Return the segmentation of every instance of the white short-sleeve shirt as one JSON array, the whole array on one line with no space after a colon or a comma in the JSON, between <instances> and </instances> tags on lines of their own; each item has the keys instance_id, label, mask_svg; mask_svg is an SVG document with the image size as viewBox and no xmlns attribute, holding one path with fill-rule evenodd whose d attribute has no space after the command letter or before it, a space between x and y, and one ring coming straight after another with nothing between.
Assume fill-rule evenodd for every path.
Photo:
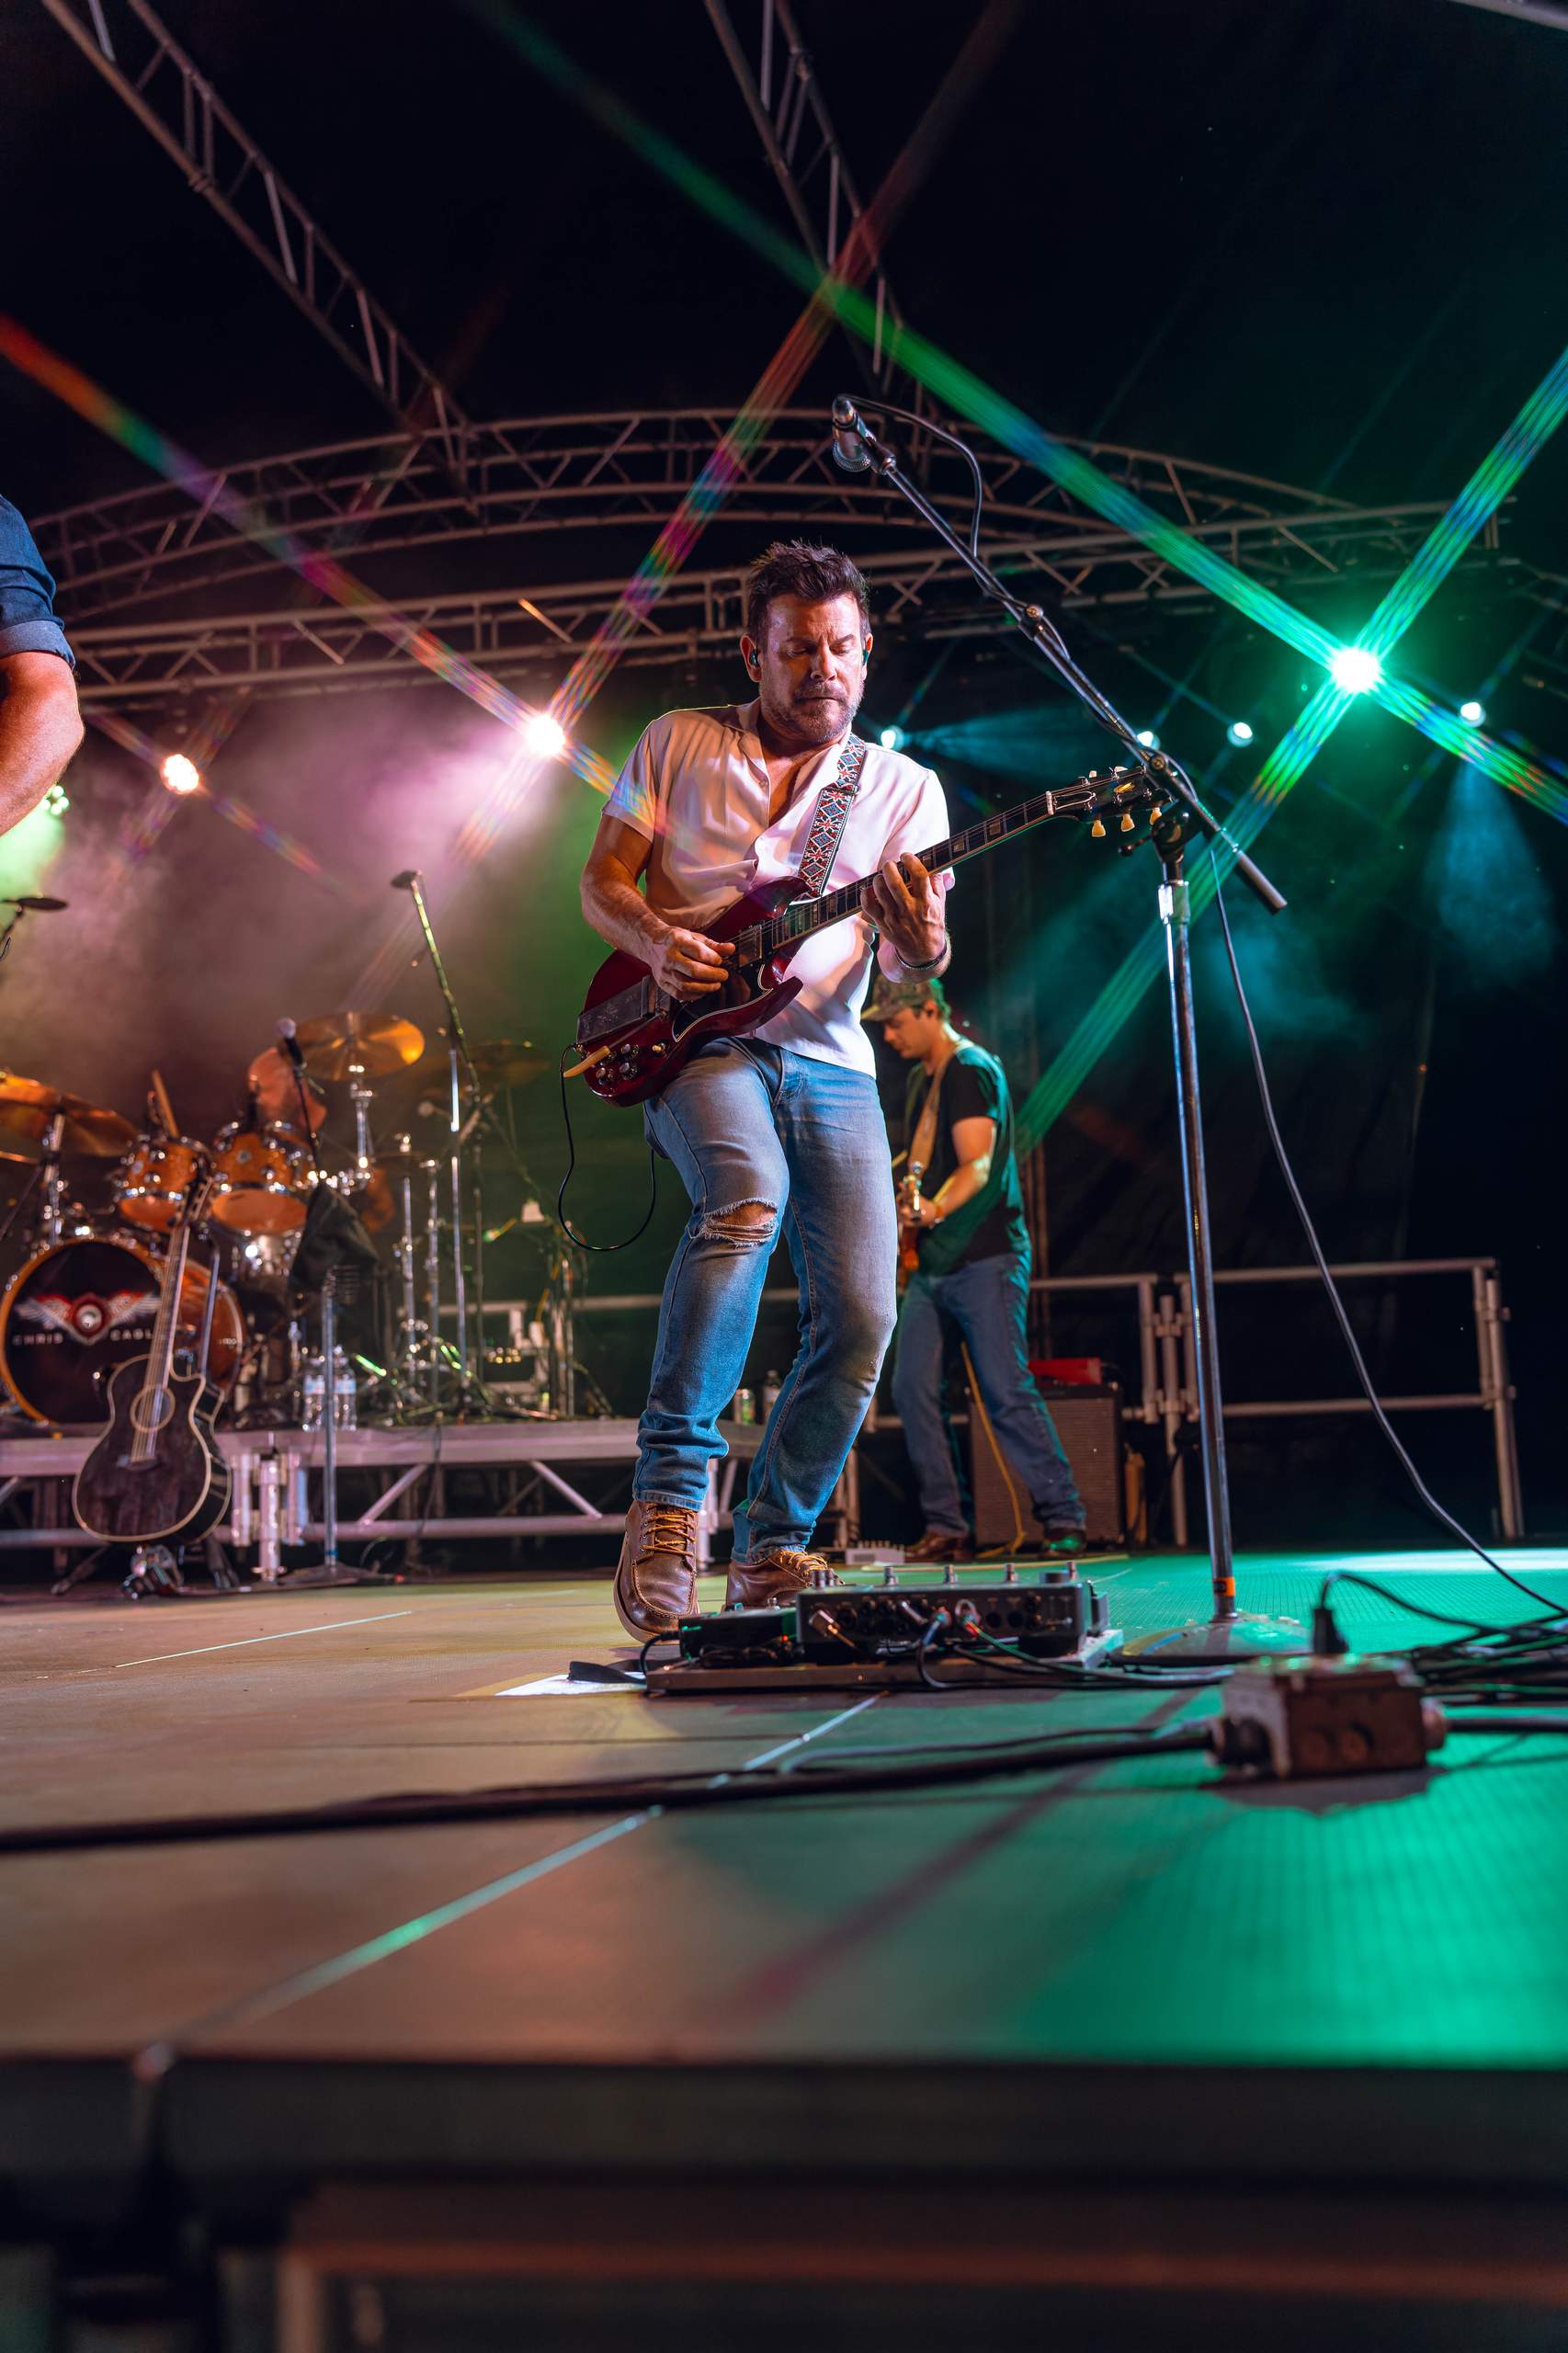
<instances>
[{"instance_id":1,"label":"white short-sleeve shirt","mask_svg":"<svg viewBox=\"0 0 1568 2353\"><path fill-rule=\"evenodd\" d=\"M632 752L608 801L608 813L653 844L644 883L648 904L665 919L699 930L754 887L798 872L821 790L836 768L840 742L829 745L801 770L794 798L775 824L769 824L770 782L752 706L671 710L651 722ZM873 1050L860 1017L870 973L873 925L862 915L815 933L797 949L789 970L805 983L793 1004L752 1034L762 1040L869 1073L875 1071ZM824 890L872 875L885 860L908 851L922 852L949 835L945 794L935 774L906 756L871 743ZM883 969L896 975L898 961L885 940L880 951Z\"/></svg>"}]
</instances>

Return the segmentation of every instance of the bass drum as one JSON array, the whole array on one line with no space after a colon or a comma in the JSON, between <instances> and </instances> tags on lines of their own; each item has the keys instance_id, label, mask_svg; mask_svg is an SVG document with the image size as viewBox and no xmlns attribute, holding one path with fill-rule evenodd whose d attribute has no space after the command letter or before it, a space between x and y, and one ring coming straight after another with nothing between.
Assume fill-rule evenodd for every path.
<instances>
[{"instance_id":1,"label":"bass drum","mask_svg":"<svg viewBox=\"0 0 1568 2353\"><path fill-rule=\"evenodd\" d=\"M129 1239L73 1238L40 1252L21 1267L0 1294L0 1379L25 1413L37 1421L66 1425L102 1424L108 1375L121 1363L148 1350L157 1311L163 1264L151 1250ZM244 1321L233 1290L219 1281L207 1367L209 1378L225 1392L237 1373L244 1344ZM210 1279L204 1267L188 1267L180 1291L176 1345L195 1349Z\"/></svg>"}]
</instances>

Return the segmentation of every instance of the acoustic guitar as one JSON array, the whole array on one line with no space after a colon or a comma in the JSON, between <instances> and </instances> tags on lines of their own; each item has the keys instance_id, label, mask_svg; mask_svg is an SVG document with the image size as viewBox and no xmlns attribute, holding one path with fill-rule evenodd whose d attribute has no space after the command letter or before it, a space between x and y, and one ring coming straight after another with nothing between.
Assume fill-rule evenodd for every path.
<instances>
[{"instance_id":1,"label":"acoustic guitar","mask_svg":"<svg viewBox=\"0 0 1568 2353\"><path fill-rule=\"evenodd\" d=\"M624 950L611 954L594 975L577 1027L576 1042L585 1058L564 1075L581 1075L604 1100L627 1105L646 1101L670 1081L700 1044L715 1038L744 1034L772 1019L798 995L803 983L790 976L789 965L802 942L819 930L858 915L867 877L815 897L801 895L799 882L787 876L734 902L703 929L714 941L733 941L736 949L721 989L691 1003L659 989L648 966ZM1132 832L1135 807L1157 812L1165 795L1144 767L1089 775L998 813L917 854L929 872L939 873L1055 818L1071 818L1104 835L1107 817L1115 817L1122 833Z\"/></svg>"},{"instance_id":2,"label":"acoustic guitar","mask_svg":"<svg viewBox=\"0 0 1568 2353\"><path fill-rule=\"evenodd\" d=\"M122 1362L108 1378L107 1427L75 1476L72 1495L74 1516L85 1532L105 1541L131 1543L174 1539L198 1540L222 1521L230 1501L232 1474L211 1432L220 1395L200 1370L180 1374L174 1368L180 1293L186 1271L190 1233L208 1183L198 1176L187 1190L164 1266L157 1313L149 1351Z\"/></svg>"}]
</instances>

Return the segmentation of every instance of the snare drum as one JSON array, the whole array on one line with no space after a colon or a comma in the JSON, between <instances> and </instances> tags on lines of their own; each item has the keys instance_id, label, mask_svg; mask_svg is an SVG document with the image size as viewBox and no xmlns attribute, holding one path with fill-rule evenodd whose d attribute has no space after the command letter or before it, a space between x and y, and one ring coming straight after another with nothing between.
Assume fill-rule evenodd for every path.
<instances>
[{"instance_id":1,"label":"snare drum","mask_svg":"<svg viewBox=\"0 0 1568 2353\"><path fill-rule=\"evenodd\" d=\"M143 1133L119 1165L111 1188L119 1220L143 1230L164 1233L172 1230L192 1180L205 1168L209 1157L205 1146L190 1138Z\"/></svg>"},{"instance_id":2,"label":"snare drum","mask_svg":"<svg viewBox=\"0 0 1568 2353\"><path fill-rule=\"evenodd\" d=\"M304 1223L310 1191L305 1154L290 1131L275 1123L256 1129L236 1121L221 1130L214 1141L212 1156L213 1191L209 1215L231 1233L279 1234L296 1232Z\"/></svg>"}]
</instances>

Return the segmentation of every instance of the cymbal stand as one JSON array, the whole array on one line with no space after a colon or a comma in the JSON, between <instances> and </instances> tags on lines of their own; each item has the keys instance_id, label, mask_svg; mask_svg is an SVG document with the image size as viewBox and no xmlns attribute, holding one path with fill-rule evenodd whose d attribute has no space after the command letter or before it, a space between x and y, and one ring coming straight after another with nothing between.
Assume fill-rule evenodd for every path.
<instances>
[{"instance_id":1,"label":"cymbal stand","mask_svg":"<svg viewBox=\"0 0 1568 2353\"><path fill-rule=\"evenodd\" d=\"M363 1063L351 1060L348 1073L355 1123L355 1168L358 1185L362 1187L368 1183L373 1172L373 1148L369 1119L369 1108L373 1097L373 1087L369 1084Z\"/></svg>"},{"instance_id":2,"label":"cymbal stand","mask_svg":"<svg viewBox=\"0 0 1568 2353\"><path fill-rule=\"evenodd\" d=\"M439 1163L432 1159L422 1164L427 1178L426 1256L425 1261L426 1305L426 1376L430 1404L439 1403L441 1352L439 1330L440 1277Z\"/></svg>"},{"instance_id":3,"label":"cymbal stand","mask_svg":"<svg viewBox=\"0 0 1568 2353\"><path fill-rule=\"evenodd\" d=\"M299 1582L324 1583L355 1581L351 1573L342 1571L339 1560L337 1529L336 1300L337 1271L335 1266L330 1267L322 1279L320 1322L323 1365L323 1556L321 1567L309 1570ZM301 1114L301 1125L310 1149L318 1185L326 1183L306 1091L304 1059L290 1034L288 1041Z\"/></svg>"},{"instance_id":4,"label":"cymbal stand","mask_svg":"<svg viewBox=\"0 0 1568 2353\"><path fill-rule=\"evenodd\" d=\"M62 1240L64 1226L63 1205L63 1185L60 1165L65 1123L64 1114L57 1112L51 1120L44 1141L40 1161L41 1193L41 1202L37 1226L40 1246L53 1245Z\"/></svg>"},{"instance_id":5,"label":"cymbal stand","mask_svg":"<svg viewBox=\"0 0 1568 2353\"><path fill-rule=\"evenodd\" d=\"M457 1414L495 1410L481 1376L483 1335L471 1346L470 1309L465 1256L465 1208L464 1154L487 1110L487 1098L472 1058L461 1017L437 942L418 871L412 871L394 885L409 890L445 1010L449 1066L448 1113L449 1142L447 1167L451 1222L456 1343L449 1348L439 1339L438 1186L432 1175L430 1246L427 1256L433 1403L439 1403L442 1359L447 1358L455 1376ZM475 1227L475 1253L483 1247L483 1227Z\"/></svg>"}]
</instances>

